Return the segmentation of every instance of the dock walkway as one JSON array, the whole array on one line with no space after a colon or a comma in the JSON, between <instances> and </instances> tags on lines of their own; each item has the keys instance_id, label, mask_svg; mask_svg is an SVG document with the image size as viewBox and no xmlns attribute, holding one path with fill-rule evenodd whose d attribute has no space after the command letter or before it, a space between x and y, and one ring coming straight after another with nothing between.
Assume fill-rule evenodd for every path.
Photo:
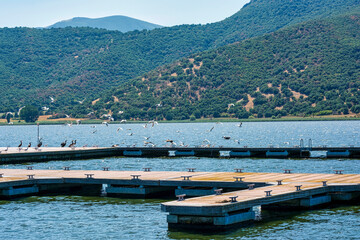
<instances>
[{"instance_id":1,"label":"dock walkway","mask_svg":"<svg viewBox=\"0 0 360 240\"><path fill-rule=\"evenodd\" d=\"M101 191L110 195L146 197L155 194L168 194L177 195L179 200L163 203L161 209L169 213L167 220L170 226L192 227L223 227L254 220L255 216L254 207L259 206L265 207L306 208L337 201L349 201L360 196L360 174L344 174L340 169L331 174L313 174L291 173L291 170L286 170L282 173L254 173L244 172L238 169L233 172L196 172L194 168L183 172L171 172L151 171L150 167L139 171L110 171L106 167L101 170L73 170L66 166L63 170L37 170L28 165L27 169L0 169L0 198L16 198L20 196L54 193L58 194L65 193L79 195L99 195ZM189 198L189 196L201 196L199 197Z\"/></svg>"},{"instance_id":2,"label":"dock walkway","mask_svg":"<svg viewBox=\"0 0 360 240\"><path fill-rule=\"evenodd\" d=\"M303 148L299 147L279 148L270 147L266 148L212 147L213 148L202 147L75 147L71 148L67 147L63 148L57 147L27 148L18 148L14 147L8 148L0 148L0 164L32 162L38 162L54 160L65 160L88 159L110 157L188 157L205 157L216 158L226 156L232 158L310 158L313 151L320 151L325 153L323 157L330 158L360 158L360 147L328 147L324 146L322 147Z\"/></svg>"}]
</instances>

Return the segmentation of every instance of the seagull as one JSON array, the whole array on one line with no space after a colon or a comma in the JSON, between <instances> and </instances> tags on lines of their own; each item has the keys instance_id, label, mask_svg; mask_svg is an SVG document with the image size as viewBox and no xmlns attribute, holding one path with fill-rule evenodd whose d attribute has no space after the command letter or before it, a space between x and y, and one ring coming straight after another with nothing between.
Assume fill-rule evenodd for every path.
<instances>
[{"instance_id":1,"label":"seagull","mask_svg":"<svg viewBox=\"0 0 360 240\"><path fill-rule=\"evenodd\" d=\"M66 146L67 140L65 140L65 141L61 143L61 147L65 147Z\"/></svg>"},{"instance_id":2,"label":"seagull","mask_svg":"<svg viewBox=\"0 0 360 240\"><path fill-rule=\"evenodd\" d=\"M79 102L80 104L84 104L82 103L87 99L85 98L81 101L76 101Z\"/></svg>"},{"instance_id":3,"label":"seagull","mask_svg":"<svg viewBox=\"0 0 360 240\"><path fill-rule=\"evenodd\" d=\"M77 119L76 121L77 125L81 124L81 120Z\"/></svg>"},{"instance_id":4,"label":"seagull","mask_svg":"<svg viewBox=\"0 0 360 240\"><path fill-rule=\"evenodd\" d=\"M102 122L102 124L106 125L107 126L108 126L108 122Z\"/></svg>"},{"instance_id":5,"label":"seagull","mask_svg":"<svg viewBox=\"0 0 360 240\"><path fill-rule=\"evenodd\" d=\"M123 111L119 111L118 114L123 114L125 112Z\"/></svg>"},{"instance_id":6,"label":"seagull","mask_svg":"<svg viewBox=\"0 0 360 240\"><path fill-rule=\"evenodd\" d=\"M154 120L152 120L147 123L149 123L153 124L152 125L153 128L156 123L157 126L158 122Z\"/></svg>"},{"instance_id":7,"label":"seagull","mask_svg":"<svg viewBox=\"0 0 360 240\"><path fill-rule=\"evenodd\" d=\"M210 130L207 131L210 132L214 129L214 125Z\"/></svg>"},{"instance_id":8,"label":"seagull","mask_svg":"<svg viewBox=\"0 0 360 240\"><path fill-rule=\"evenodd\" d=\"M7 146L7 148L3 151L7 152L9 148L9 146Z\"/></svg>"},{"instance_id":9,"label":"seagull","mask_svg":"<svg viewBox=\"0 0 360 240\"><path fill-rule=\"evenodd\" d=\"M144 136L145 141L146 140L149 140L150 138L151 137L146 137Z\"/></svg>"},{"instance_id":10,"label":"seagull","mask_svg":"<svg viewBox=\"0 0 360 240\"><path fill-rule=\"evenodd\" d=\"M48 107L44 106L42 108L43 111L48 111L50 109Z\"/></svg>"},{"instance_id":11,"label":"seagull","mask_svg":"<svg viewBox=\"0 0 360 240\"><path fill-rule=\"evenodd\" d=\"M240 123L235 126L239 127L242 127L242 122L240 122Z\"/></svg>"},{"instance_id":12,"label":"seagull","mask_svg":"<svg viewBox=\"0 0 360 240\"><path fill-rule=\"evenodd\" d=\"M20 108L19 108L18 112L18 116L20 116L20 113L23 108L25 108L25 106L24 106Z\"/></svg>"},{"instance_id":13,"label":"seagull","mask_svg":"<svg viewBox=\"0 0 360 240\"><path fill-rule=\"evenodd\" d=\"M162 107L162 103L161 102L158 104L156 104L156 107Z\"/></svg>"},{"instance_id":14,"label":"seagull","mask_svg":"<svg viewBox=\"0 0 360 240\"><path fill-rule=\"evenodd\" d=\"M55 99L53 97L49 96L50 100L51 98L51 103L54 103Z\"/></svg>"},{"instance_id":15,"label":"seagull","mask_svg":"<svg viewBox=\"0 0 360 240\"><path fill-rule=\"evenodd\" d=\"M120 123L124 123L128 121L124 119L120 121Z\"/></svg>"},{"instance_id":16,"label":"seagull","mask_svg":"<svg viewBox=\"0 0 360 240\"><path fill-rule=\"evenodd\" d=\"M97 132L97 130L95 130L91 132L93 133L93 134Z\"/></svg>"},{"instance_id":17,"label":"seagull","mask_svg":"<svg viewBox=\"0 0 360 240\"><path fill-rule=\"evenodd\" d=\"M119 127L117 130L118 133L120 130L123 131L123 128Z\"/></svg>"},{"instance_id":18,"label":"seagull","mask_svg":"<svg viewBox=\"0 0 360 240\"><path fill-rule=\"evenodd\" d=\"M66 114L65 113L66 118L70 118L70 116Z\"/></svg>"},{"instance_id":19,"label":"seagull","mask_svg":"<svg viewBox=\"0 0 360 240\"><path fill-rule=\"evenodd\" d=\"M133 136L133 133L130 133L127 135L132 136Z\"/></svg>"},{"instance_id":20,"label":"seagull","mask_svg":"<svg viewBox=\"0 0 360 240\"><path fill-rule=\"evenodd\" d=\"M11 112L7 112L5 116L6 119L9 114L13 116L15 115Z\"/></svg>"}]
</instances>

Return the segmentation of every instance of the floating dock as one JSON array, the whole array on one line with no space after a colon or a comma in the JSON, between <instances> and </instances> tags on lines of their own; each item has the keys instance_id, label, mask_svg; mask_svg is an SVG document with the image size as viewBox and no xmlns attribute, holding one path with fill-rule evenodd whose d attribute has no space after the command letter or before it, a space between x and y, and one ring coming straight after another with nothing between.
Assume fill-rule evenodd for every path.
<instances>
[{"instance_id":1,"label":"floating dock","mask_svg":"<svg viewBox=\"0 0 360 240\"><path fill-rule=\"evenodd\" d=\"M53 147L31 148L0 148L0 164L32 162L38 162L54 160L65 160L88 159L110 157L187 157L185 156L218 158L219 157L242 158L307 158L311 157L311 152L316 151L324 152L323 158L360 158L360 147L327 147L323 147L301 148L302 147L282 148L276 148L272 147L266 148L251 148L245 147L241 148L225 147L214 147L210 148L204 147L107 147L79 147L67 148Z\"/></svg>"},{"instance_id":2,"label":"floating dock","mask_svg":"<svg viewBox=\"0 0 360 240\"><path fill-rule=\"evenodd\" d=\"M283 173L251 173L245 172L241 169L236 169L232 172L198 172L194 169L190 168L183 172L167 172L151 171L151 168L145 168L141 171L111 171L105 167L101 170L73 170L65 166L63 170L38 170L28 165L26 169L0 169L0 197L10 199L32 195L55 194L90 195L101 195L143 197L154 195L176 195L178 200L161 204L161 209L169 213L167 220L169 226L195 228L226 228L233 225L256 220L254 208L260 206L264 208L307 208L330 203L334 201L349 201L360 198L360 174L344 174L342 170L336 170L331 174L304 174L294 173L289 169L285 169ZM189 196L201 196L199 197L189 198Z\"/></svg>"}]
</instances>

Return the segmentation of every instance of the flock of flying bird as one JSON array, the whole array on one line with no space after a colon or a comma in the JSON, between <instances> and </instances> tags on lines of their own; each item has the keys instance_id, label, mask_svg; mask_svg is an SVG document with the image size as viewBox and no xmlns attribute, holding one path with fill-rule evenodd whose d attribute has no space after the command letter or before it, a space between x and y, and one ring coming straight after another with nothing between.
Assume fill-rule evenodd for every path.
<instances>
[{"instance_id":1,"label":"flock of flying bird","mask_svg":"<svg viewBox=\"0 0 360 240\"><path fill-rule=\"evenodd\" d=\"M171 139L166 139L165 142L165 146L170 143L170 147L178 146L183 147L188 147L188 145L186 145L182 142L180 140L179 145L173 140ZM147 137L143 136L144 140L143 142L145 147L156 147L156 144L155 144L149 140L152 137ZM147 123L143 124L143 128L152 128L159 124L158 123L157 121L152 120ZM27 151L32 145L31 141L27 146L27 148L22 148L23 144L23 140L20 140L20 144L18 146L18 150L21 151ZM211 147L210 141L207 139L203 139L201 147ZM40 151L40 147L43 145L42 138L40 138L38 142L38 143L34 149L38 151ZM69 143L68 147L75 149L77 142L77 140L72 140L70 144ZM60 145L61 149L67 146L67 140L64 140ZM95 124L90 127L93 128L92 132L93 134L97 132ZM232 138L229 136L223 136L221 137L225 140L229 140ZM116 131L119 133L120 131L124 131L123 127L118 127ZM205 131L209 133L214 130L215 126L212 126L209 130ZM241 127L242 127L242 122L241 122L234 126ZM135 133L131 132L126 135L131 136ZM236 141L239 145L240 144L240 140L234 140L235 143ZM104 122L103 125L108 126L108 122ZM9 147L2 151L8 152ZM111 147L116 147L120 145L116 144ZM131 127L125 130L131 131ZM122 123L126 123L126 120L123 120ZM221 122L217 122L216 124L222 124ZM131 146L136 147L136 143ZM87 145L82 146L87 148ZM179 129L177 132L180 133ZM2 152L1 150L0 153Z\"/></svg>"}]
</instances>

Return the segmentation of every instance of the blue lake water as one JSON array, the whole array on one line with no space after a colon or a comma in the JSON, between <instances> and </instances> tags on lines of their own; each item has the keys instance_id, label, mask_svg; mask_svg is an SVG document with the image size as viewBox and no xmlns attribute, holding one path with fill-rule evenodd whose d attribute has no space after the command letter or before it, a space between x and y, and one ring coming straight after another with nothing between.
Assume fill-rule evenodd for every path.
<instances>
[{"instance_id":1,"label":"blue lake water","mask_svg":"<svg viewBox=\"0 0 360 240\"><path fill-rule=\"evenodd\" d=\"M168 200L158 199L128 199L101 197L52 196L50 197L30 197L14 201L0 201L0 237L8 239L309 239L313 238L320 239L338 238L347 239L358 239L360 222L360 206L339 206L332 208L295 213L289 216L282 216L257 222L248 227L217 234L202 232L189 232L169 230L166 221L166 213L160 212L160 203ZM360 146L360 121L335 121L333 122L279 122L243 123L242 127L236 127L237 123L170 123L144 127L144 124L95 125L51 126L52 125L40 126L40 132L44 145L59 146L62 141L77 139L77 146L109 146L116 144L123 146L142 146L146 136L157 146L165 145L167 139L173 140L179 145L197 146L207 144L218 146L239 146L258 147L277 146L286 147L300 144L302 138L306 146L311 138L313 146ZM140 170L144 167L150 167L155 171L182 171L192 166L199 171L231 171L235 168L243 168L247 171L260 172L282 172L284 168L292 169L296 172L309 173L333 173L333 169L342 169L347 173L360 173L360 160L338 159L325 160L321 159L294 160L282 159L230 159L224 158L216 159L190 157L186 158L110 158L81 161L57 161L42 163L30 163L37 169L60 169L64 166L69 166L73 169L100 169L105 166L113 170ZM35 143L37 139L37 126L0 126L0 149L7 146L17 146L22 139L25 146L29 142ZM25 168L20 164L4 165L1 168ZM224 140L222 136L230 136L231 140Z\"/></svg>"}]
</instances>

